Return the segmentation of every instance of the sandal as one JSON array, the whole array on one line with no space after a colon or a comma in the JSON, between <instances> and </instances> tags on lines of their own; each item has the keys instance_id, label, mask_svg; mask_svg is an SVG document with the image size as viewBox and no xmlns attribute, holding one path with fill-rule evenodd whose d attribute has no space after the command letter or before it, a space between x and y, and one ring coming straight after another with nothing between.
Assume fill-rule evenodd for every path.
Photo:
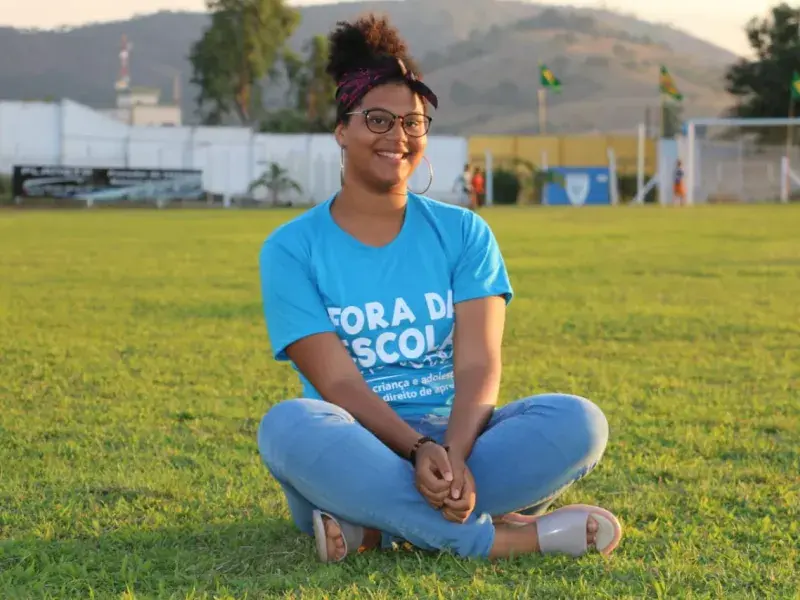
<instances>
[{"instance_id":1,"label":"sandal","mask_svg":"<svg viewBox=\"0 0 800 600\"><path fill-rule=\"evenodd\" d=\"M528 516L517 513L509 513L500 517L499 522L514 526L523 526L536 523L540 549L542 554L563 553L576 557L581 556L590 549L586 540L588 518L592 516L598 527L595 537L594 549L606 557L619 545L622 534L622 527L615 515L604 509L596 506L576 504L560 508L552 512L537 516Z\"/></svg>"},{"instance_id":2,"label":"sandal","mask_svg":"<svg viewBox=\"0 0 800 600\"><path fill-rule=\"evenodd\" d=\"M320 560L325 563L341 562L352 549L358 550L362 544L364 536L364 528L336 518L327 512L315 509L312 513L312 519L316 545L317 553ZM327 545L327 535L326 535L324 518L331 520L338 525L341 531L344 542L345 552L341 558L335 559L328 556Z\"/></svg>"}]
</instances>

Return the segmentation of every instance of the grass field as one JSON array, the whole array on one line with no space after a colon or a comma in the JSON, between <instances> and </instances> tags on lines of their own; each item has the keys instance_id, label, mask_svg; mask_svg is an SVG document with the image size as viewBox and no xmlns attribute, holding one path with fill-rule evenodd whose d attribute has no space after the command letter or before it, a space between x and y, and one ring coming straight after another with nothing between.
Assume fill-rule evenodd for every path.
<instances>
[{"instance_id":1,"label":"grass field","mask_svg":"<svg viewBox=\"0 0 800 600\"><path fill-rule=\"evenodd\" d=\"M290 524L284 499L260 462L254 438L258 420L271 404L299 391L291 371L270 361L257 281L257 252L267 232L294 213L278 211L157 211L0 212L0 594L1 598L373 598L800 598L800 205L677 209L493 209L485 213L501 242L518 295L509 310L502 402L543 391L575 392L593 398L609 416L612 439L602 464L560 501L599 503L619 514L627 533L613 560L529 557L493 564L411 553L363 554L337 567L317 564L310 539L299 536Z\"/></svg>"}]
</instances>

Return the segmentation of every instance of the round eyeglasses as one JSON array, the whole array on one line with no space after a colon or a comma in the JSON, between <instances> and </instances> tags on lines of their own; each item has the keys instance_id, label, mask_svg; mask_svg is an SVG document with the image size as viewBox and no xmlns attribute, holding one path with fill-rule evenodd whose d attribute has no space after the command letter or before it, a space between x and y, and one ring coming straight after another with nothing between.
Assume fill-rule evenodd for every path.
<instances>
[{"instance_id":1,"label":"round eyeglasses","mask_svg":"<svg viewBox=\"0 0 800 600\"><path fill-rule=\"evenodd\" d=\"M422 137L428 133L433 118L424 114L412 113L403 116L397 115L385 109L366 109L345 114L350 115L363 115L365 119L365 124L370 131L377 134L383 134L387 133L394 127L396 120L400 119L404 131L410 137Z\"/></svg>"}]
</instances>

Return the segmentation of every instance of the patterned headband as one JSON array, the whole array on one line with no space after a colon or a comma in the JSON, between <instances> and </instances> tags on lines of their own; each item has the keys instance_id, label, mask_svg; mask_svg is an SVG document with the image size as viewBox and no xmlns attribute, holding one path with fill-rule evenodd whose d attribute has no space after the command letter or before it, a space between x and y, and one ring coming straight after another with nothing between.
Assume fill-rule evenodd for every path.
<instances>
[{"instance_id":1,"label":"patterned headband","mask_svg":"<svg viewBox=\"0 0 800 600\"><path fill-rule=\"evenodd\" d=\"M347 74L339 81L335 97L340 106L340 112L345 113L354 107L369 91L382 84L397 78L397 71L393 66L383 68L359 69ZM397 59L404 81L412 91L427 100L434 108L438 108L438 99L431 89L405 67L405 65L401 59Z\"/></svg>"}]
</instances>

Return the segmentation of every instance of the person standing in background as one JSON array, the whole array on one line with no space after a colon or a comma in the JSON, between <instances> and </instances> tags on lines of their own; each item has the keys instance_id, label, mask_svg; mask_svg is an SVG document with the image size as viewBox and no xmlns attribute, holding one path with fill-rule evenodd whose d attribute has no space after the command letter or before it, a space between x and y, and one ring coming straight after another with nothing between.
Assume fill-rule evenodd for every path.
<instances>
[{"instance_id":1,"label":"person standing in background","mask_svg":"<svg viewBox=\"0 0 800 600\"><path fill-rule=\"evenodd\" d=\"M465 164L464 169L461 174L457 177L452 190L458 194L457 205L468 207L474 210L472 199L473 193L472 195L470 172L470 168L469 164Z\"/></svg>"},{"instance_id":2,"label":"person standing in background","mask_svg":"<svg viewBox=\"0 0 800 600\"><path fill-rule=\"evenodd\" d=\"M479 167L475 167L471 182L474 206L476 208L484 206L485 202L485 179L482 171Z\"/></svg>"},{"instance_id":3,"label":"person standing in background","mask_svg":"<svg viewBox=\"0 0 800 600\"><path fill-rule=\"evenodd\" d=\"M683 169L682 162L679 158L676 163L674 174L674 178L673 201L675 205L680 206L685 204L684 170Z\"/></svg>"}]
</instances>

